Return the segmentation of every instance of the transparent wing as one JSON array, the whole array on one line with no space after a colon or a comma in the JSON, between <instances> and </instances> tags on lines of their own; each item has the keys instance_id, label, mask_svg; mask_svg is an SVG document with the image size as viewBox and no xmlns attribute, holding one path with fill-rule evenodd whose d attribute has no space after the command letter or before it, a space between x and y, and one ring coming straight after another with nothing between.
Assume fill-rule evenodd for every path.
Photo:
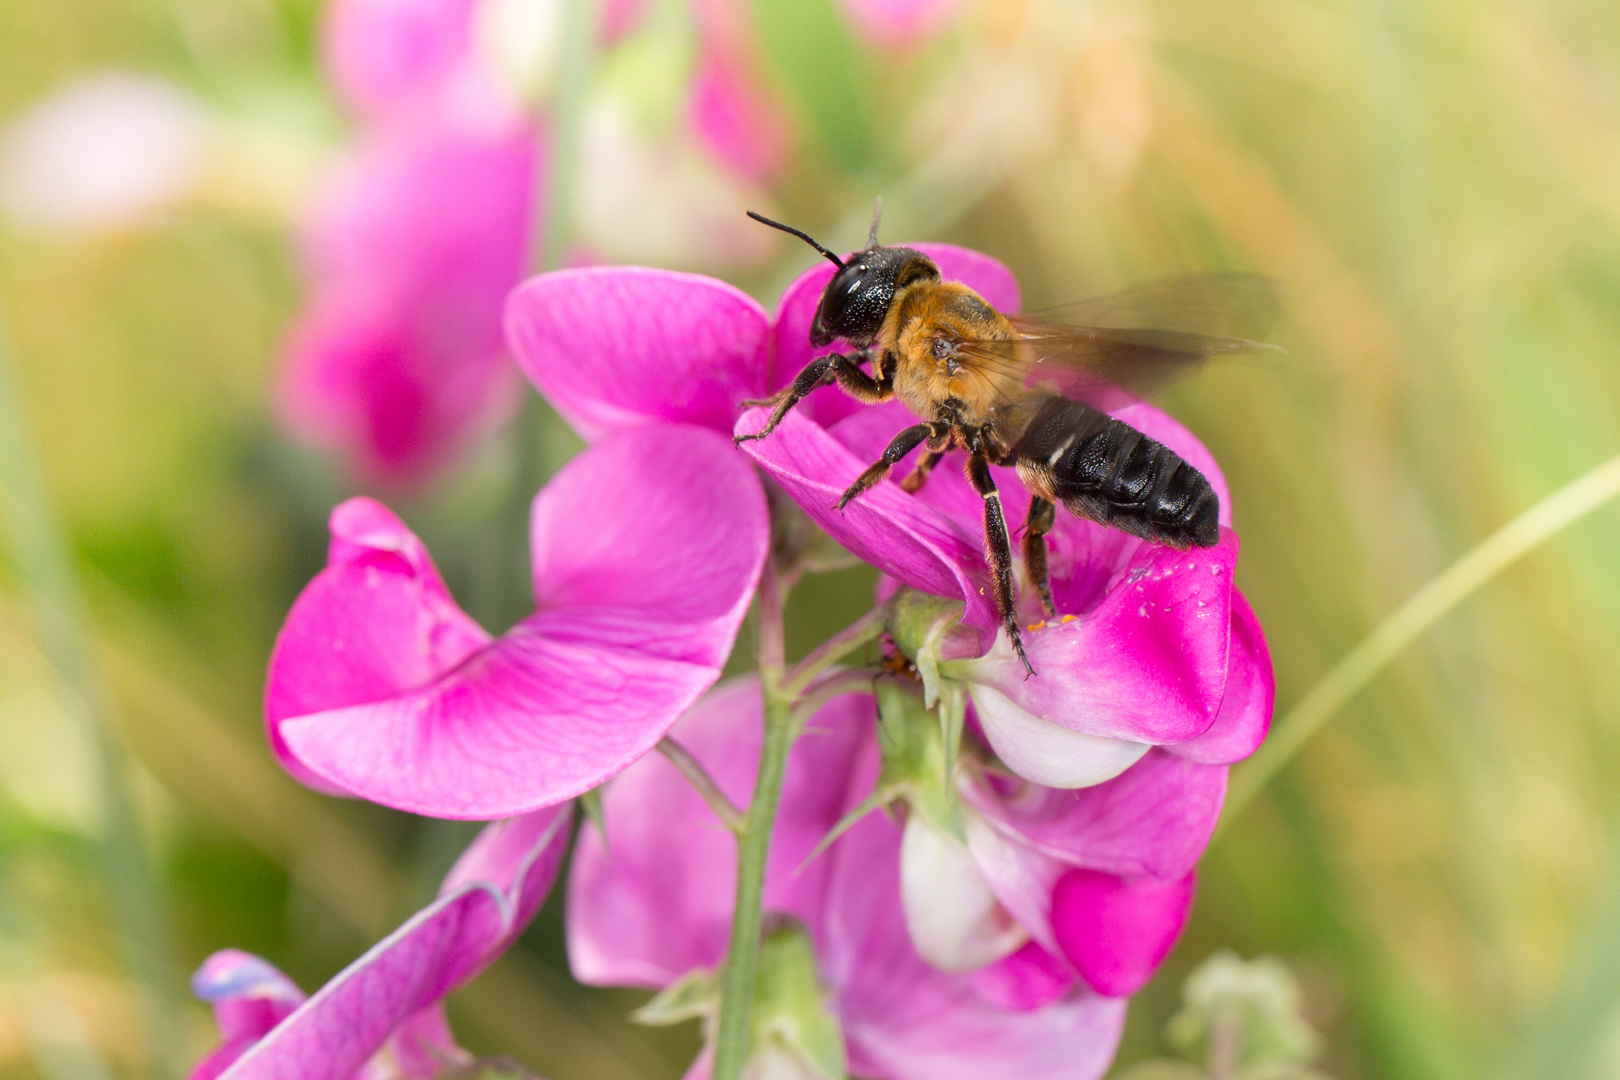
<instances>
[{"instance_id":1,"label":"transparent wing","mask_svg":"<svg viewBox=\"0 0 1620 1080\"><path fill-rule=\"evenodd\" d=\"M1056 394L1110 410L1136 399L1152 397L1214 357L1283 351L1277 347L1234 332L1249 329L1257 331L1275 315L1276 293L1270 280L1250 275L1221 275L1179 278L1088 301L1009 318L1015 335L1010 339L981 339L958 342L957 351L969 363L1027 390ZM1088 322L1056 321L1057 316L1084 316ZM1213 333L1216 328L1228 328L1235 333Z\"/></svg>"}]
</instances>

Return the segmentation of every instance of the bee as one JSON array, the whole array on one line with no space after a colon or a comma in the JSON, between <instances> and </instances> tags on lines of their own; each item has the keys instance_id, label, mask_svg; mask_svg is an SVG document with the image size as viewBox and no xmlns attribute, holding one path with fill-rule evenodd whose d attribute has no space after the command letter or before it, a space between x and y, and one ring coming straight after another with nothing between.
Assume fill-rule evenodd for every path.
<instances>
[{"instance_id":1,"label":"bee","mask_svg":"<svg viewBox=\"0 0 1620 1080\"><path fill-rule=\"evenodd\" d=\"M1219 499L1208 479L1171 450L1106 412L1151 392L1213 356L1280 350L1248 338L1174 329L1084 324L1154 321L1154 313L1181 309L1182 322L1214 323L1270 289L1265 279L1239 275L1191 277L1056 311L1059 318L1048 322L1000 312L962 282L946 280L928 256L911 248L878 245L875 213L867 247L845 261L804 232L749 211L750 218L803 239L838 268L821 296L808 337L818 350L842 339L852 350L818 356L775 397L754 403L772 407L764 428L736 442L767 438L804 395L833 382L863 403L900 399L921 422L898 433L880 457L844 491L836 506L840 510L886 477L893 467L921 444L927 449L900 487L914 493L949 449L967 450L966 476L982 498L985 541L997 609L1027 676L1034 674L1020 636L1009 528L990 465L1011 465L1032 497L1020 540L1025 572L1047 617L1056 616L1048 575L1047 540L1058 504L1080 517L1182 550L1219 543Z\"/></svg>"}]
</instances>

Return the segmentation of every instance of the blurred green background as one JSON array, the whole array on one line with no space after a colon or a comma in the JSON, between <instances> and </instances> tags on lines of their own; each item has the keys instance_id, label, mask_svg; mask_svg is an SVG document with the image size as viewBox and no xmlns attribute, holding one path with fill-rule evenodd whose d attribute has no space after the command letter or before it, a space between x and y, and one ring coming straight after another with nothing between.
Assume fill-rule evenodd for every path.
<instances>
[{"instance_id":1,"label":"blurred green background","mask_svg":"<svg viewBox=\"0 0 1620 1080\"><path fill-rule=\"evenodd\" d=\"M1402 601L1515 514L1620 450L1620 7L1602 0L1098 0L971 2L921 46L894 53L861 43L829 0L754 0L754 42L794 128L791 163L771 189L780 212L837 248L861 242L872 195L885 196L885 238L948 240L996 254L1020 275L1028 306L1058 303L1172 272L1234 267L1274 274L1287 293L1286 359L1213 368L1164 402L1212 448L1228 474L1244 548L1238 578L1269 632L1283 712ZM425 900L472 829L316 796L282 775L263 746L258 705L268 648L293 595L323 563L325 512L356 487L333 462L283 441L268 408L276 343L301 294L289 233L312 176L345 135L314 62L316 0L0 0L0 118L18 116L71 80L110 68L168 79L212 118L208 159L182 198L94 229L0 217L0 342L86 606L76 633L30 591L21 541L0 557L0 1077L154 1076L212 1044L212 1023L180 981L208 953L228 945L262 953L313 989ZM1338 1078L1620 1077L1620 512L1603 508L1512 567L1418 641L1326 727L1211 848L1191 926L1162 974L1134 1003L1121 1064L1164 1053L1162 1032L1187 971L1217 948L1282 956L1302 982L1308 1016L1324 1035L1323 1070ZM452 1019L469 1047L511 1052L554 1080L678 1077L697 1045L696 1029L641 1030L624 1018L642 995L580 990L566 974L558 891L518 948L453 1002ZM578 444L537 402L424 491L385 494L423 536L461 599L494 630L521 614L525 572L515 559L493 588L476 570L509 540L513 478L547 476ZM96 840L117 825L138 836L160 878L173 945L127 958L115 928L132 913ZM855 570L812 580L789 608L799 652L864 609L870 574ZM125 751L134 820L111 823L95 733L98 714ZM813 256L787 245L729 276L767 302ZM131 981L150 962L180 1021L166 1036ZM49 658L65 639L88 658L77 685Z\"/></svg>"}]
</instances>

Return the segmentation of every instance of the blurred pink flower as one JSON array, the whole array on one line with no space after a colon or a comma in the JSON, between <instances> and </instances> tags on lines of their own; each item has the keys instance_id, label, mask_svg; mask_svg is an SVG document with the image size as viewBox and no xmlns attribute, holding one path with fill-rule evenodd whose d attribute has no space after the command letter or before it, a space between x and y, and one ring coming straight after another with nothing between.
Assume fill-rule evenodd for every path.
<instances>
[{"instance_id":1,"label":"blurred pink flower","mask_svg":"<svg viewBox=\"0 0 1620 1080\"><path fill-rule=\"evenodd\" d=\"M442 998L469 981L506 950L537 913L555 879L567 842L571 812L568 807L554 807L488 826L459 859L441 886L438 898L308 998L268 962L232 949L213 954L198 970L191 981L196 995L212 1004L224 1042L193 1069L189 1080L425 1080L472 1059L455 1043L443 1016Z\"/></svg>"},{"instance_id":2,"label":"blurred pink flower","mask_svg":"<svg viewBox=\"0 0 1620 1080\"><path fill-rule=\"evenodd\" d=\"M1037 1008L1011 1008L979 985L977 976L936 971L915 952L907 935L901 906L900 864L901 828L880 814L869 815L807 866L800 866L826 832L873 785L878 767L870 697L846 694L818 711L791 752L766 875L765 908L799 918L815 942L821 981L844 1031L851 1073L883 1080L964 1080L992 1075L1079 1080L1103 1075L1114 1054L1124 1018L1124 1002L1101 997L1068 981ZM569 956L576 977L587 983L662 988L691 970L716 967L724 957L735 876L735 844L700 797L666 760L648 756L603 789L606 841L592 828L582 832L569 883ZM678 723L673 733L734 801L745 801L751 792L763 729L758 682L744 678L718 688ZM1042 976L1009 967L1000 973L1017 987ZM707 1075L707 1059L702 1057L687 1077Z\"/></svg>"},{"instance_id":3,"label":"blurred pink flower","mask_svg":"<svg viewBox=\"0 0 1620 1080\"><path fill-rule=\"evenodd\" d=\"M534 134L524 126L498 133L402 127L369 135L336 173L305 229L304 259L313 288L307 305L287 335L278 405L287 427L309 442L338 449L365 478L396 483L419 479L447 460L471 432L501 416L518 388L502 345L500 319L506 295L521 276L527 256L536 171L541 168Z\"/></svg>"},{"instance_id":4,"label":"blurred pink flower","mask_svg":"<svg viewBox=\"0 0 1620 1080\"><path fill-rule=\"evenodd\" d=\"M874 46L890 48L908 45L941 28L962 6L962 0L840 0L840 5L850 23Z\"/></svg>"},{"instance_id":5,"label":"blurred pink flower","mask_svg":"<svg viewBox=\"0 0 1620 1080\"><path fill-rule=\"evenodd\" d=\"M769 540L765 499L756 474L722 437L690 426L670 425L609 438L573 459L535 498L530 518L535 613L495 640L455 605L420 541L385 506L368 499L352 499L333 510L329 564L300 595L278 637L266 684L266 716L271 746L289 772L310 786L432 816L475 819L502 817L557 803L593 788L647 751L718 676L752 596Z\"/></svg>"}]
</instances>

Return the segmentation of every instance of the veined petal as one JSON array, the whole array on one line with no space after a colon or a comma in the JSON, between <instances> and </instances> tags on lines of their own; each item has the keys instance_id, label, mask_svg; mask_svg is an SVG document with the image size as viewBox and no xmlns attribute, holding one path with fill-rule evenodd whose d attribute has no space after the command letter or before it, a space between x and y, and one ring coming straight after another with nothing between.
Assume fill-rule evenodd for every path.
<instances>
[{"instance_id":1,"label":"veined petal","mask_svg":"<svg viewBox=\"0 0 1620 1080\"><path fill-rule=\"evenodd\" d=\"M1017 951L972 975L974 987L988 999L1004 1008L1023 1011L1039 1009L1065 996L1076 983L1076 975L1065 960L1060 959L1034 941L1030 941Z\"/></svg>"},{"instance_id":2,"label":"veined petal","mask_svg":"<svg viewBox=\"0 0 1620 1080\"><path fill-rule=\"evenodd\" d=\"M593 641L717 668L724 663L758 581L769 540L768 510L757 475L722 435L680 424L629 431L605 441L570 462L534 499L531 517L531 551L537 615L530 625L555 640Z\"/></svg>"},{"instance_id":3,"label":"veined petal","mask_svg":"<svg viewBox=\"0 0 1620 1080\"><path fill-rule=\"evenodd\" d=\"M397 517L375 500L357 497L337 506L330 516L332 542L328 565L298 596L278 637L267 675L265 707L269 740L283 766L302 782L333 794L342 789L319 779L290 754L280 732L282 720L385 699L399 692L425 686L490 643L489 635L455 605L425 548Z\"/></svg>"},{"instance_id":4,"label":"veined petal","mask_svg":"<svg viewBox=\"0 0 1620 1080\"><path fill-rule=\"evenodd\" d=\"M1091 868L1122 876L1150 875L1162 879L1182 878L1192 869L1211 837L1225 796L1227 768L1196 763L1157 748L1117 778L1097 786L1071 791L974 774L960 786L964 802L1010 844L1035 851L1066 866ZM1003 890L998 881L1006 875L989 874L992 884ZM1040 885L1049 892L1050 879Z\"/></svg>"},{"instance_id":5,"label":"veined petal","mask_svg":"<svg viewBox=\"0 0 1620 1080\"><path fill-rule=\"evenodd\" d=\"M306 1000L307 996L280 971L260 958L238 950L223 950L210 956L193 975L190 985L196 997L211 1004L222 1043L194 1067L187 1080L213 1080Z\"/></svg>"},{"instance_id":6,"label":"veined petal","mask_svg":"<svg viewBox=\"0 0 1620 1080\"><path fill-rule=\"evenodd\" d=\"M1081 733L1033 715L993 687L970 682L969 690L984 736L1003 763L1024 779L1053 788L1083 788L1108 781L1126 770L1150 750L1150 744Z\"/></svg>"},{"instance_id":7,"label":"veined petal","mask_svg":"<svg viewBox=\"0 0 1620 1080\"><path fill-rule=\"evenodd\" d=\"M452 888L353 963L278 1024L221 1075L229 1080L347 1080L393 1036L404 1037L403 1053L427 1056L427 1046L449 1040L437 1007L444 996L473 977L498 955L538 908L553 881L568 835L571 810L564 807L549 810L529 821L494 825L476 842L464 868L512 870L514 878L505 882L473 881ZM518 837L529 846L521 853L515 850Z\"/></svg>"},{"instance_id":8,"label":"veined petal","mask_svg":"<svg viewBox=\"0 0 1620 1080\"><path fill-rule=\"evenodd\" d=\"M614 430L666 421L695 424L730 434L743 400L764 395L766 383L768 321L761 306L733 286L700 275L639 267L597 267L559 271L529 279L509 297L506 318L507 340L523 372L582 436L592 440Z\"/></svg>"},{"instance_id":9,"label":"veined petal","mask_svg":"<svg viewBox=\"0 0 1620 1080\"><path fill-rule=\"evenodd\" d=\"M840 511L833 508L842 492L867 465L823 429L806 418L790 413L769 438L742 444L746 452L778 482L812 519L848 550L898 580L936 595L962 598L967 606L963 621L990 636L999 622L993 601L988 595L989 577L978 536L901 491L896 484L881 483ZM750 410L737 424L738 433L757 432L766 416L763 410Z\"/></svg>"},{"instance_id":10,"label":"veined petal","mask_svg":"<svg viewBox=\"0 0 1620 1080\"><path fill-rule=\"evenodd\" d=\"M958 662L954 675L993 689L1029 713L1075 731L1131 741L1164 743L1188 740L1209 729L1224 697L1231 625L1231 578L1238 551L1236 535L1224 529L1220 546L1183 552L1161 545L1141 544L1123 573L1115 573L1099 601L1080 618L1054 621L1025 635L1025 645L1038 677L1028 679L1003 638L985 658Z\"/></svg>"},{"instance_id":11,"label":"veined petal","mask_svg":"<svg viewBox=\"0 0 1620 1080\"><path fill-rule=\"evenodd\" d=\"M452 603L419 542L387 510L370 501L347 504L336 514L333 562L296 603L272 660L267 709L273 744L299 779L415 813L473 819L512 816L570 798L599 784L647 751L717 677L757 582L769 533L764 499L756 476L721 437L697 429L668 426L624 433L576 457L537 498L533 517L539 612L493 643Z\"/></svg>"},{"instance_id":12,"label":"veined petal","mask_svg":"<svg viewBox=\"0 0 1620 1080\"><path fill-rule=\"evenodd\" d=\"M1100 994L1118 998L1128 997L1144 986L1173 947L1185 925L1195 889L1195 875L1190 873L1179 880L1165 881L1153 878L1121 878L1089 870L1072 870L1060 880L1053 896L1053 924L1064 953L1088 984Z\"/></svg>"},{"instance_id":13,"label":"veined petal","mask_svg":"<svg viewBox=\"0 0 1620 1080\"><path fill-rule=\"evenodd\" d=\"M1166 748L1177 755L1202 763L1227 764L1243 760L1256 750L1269 732L1275 700L1275 680L1269 651L1262 627L1247 601L1239 591L1233 590L1232 621L1227 680L1223 699L1215 720L1203 734L1184 742L1168 744Z\"/></svg>"},{"instance_id":14,"label":"veined petal","mask_svg":"<svg viewBox=\"0 0 1620 1080\"><path fill-rule=\"evenodd\" d=\"M570 961L575 977L588 984L662 987L692 970L716 965L723 959L729 934L735 876L735 842L690 783L662 755L648 755L608 784L602 797L607 839L590 826L582 831L569 882L567 923ZM790 752L780 811L774 829L767 868L765 909L793 914L813 926L829 861L824 857L800 866L847 807L850 763L862 739L869 737L872 709L870 696L853 694L836 699L816 714ZM734 805L745 806L751 798L760 750L763 706L757 679L749 677L721 684L677 723L670 735L698 760Z\"/></svg>"}]
</instances>

